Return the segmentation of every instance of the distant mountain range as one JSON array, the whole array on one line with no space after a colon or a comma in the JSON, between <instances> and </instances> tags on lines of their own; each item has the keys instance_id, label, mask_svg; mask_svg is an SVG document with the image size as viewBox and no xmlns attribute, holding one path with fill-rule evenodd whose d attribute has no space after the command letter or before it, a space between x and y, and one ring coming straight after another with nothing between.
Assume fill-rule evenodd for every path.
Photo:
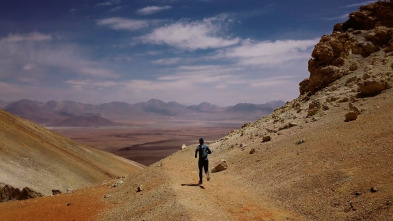
<instances>
[{"instance_id":1,"label":"distant mountain range","mask_svg":"<svg viewBox=\"0 0 393 221\"><path fill-rule=\"evenodd\" d=\"M221 107L205 102L198 105L187 106L174 102L164 102L160 100L154 99L144 102L134 104L130 104L123 102L114 102L97 105L87 104L70 101L57 101L41 102L24 99L9 103L5 102L0 102L0 108L19 116L43 125L52 126L94 127L99 126L113 126L118 124L124 122L166 119L214 120L237 120L248 121L255 120L270 113L275 109L285 104L283 101L274 101L263 104L240 103L234 106L225 107Z\"/></svg>"}]
</instances>

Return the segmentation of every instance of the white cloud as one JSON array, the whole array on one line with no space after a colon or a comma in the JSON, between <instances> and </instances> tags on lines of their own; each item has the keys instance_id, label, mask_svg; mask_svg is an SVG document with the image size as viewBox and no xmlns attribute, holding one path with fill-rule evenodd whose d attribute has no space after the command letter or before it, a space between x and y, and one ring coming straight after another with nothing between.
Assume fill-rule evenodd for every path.
<instances>
[{"instance_id":1,"label":"white cloud","mask_svg":"<svg viewBox=\"0 0 393 221\"><path fill-rule=\"evenodd\" d=\"M364 1L362 2L353 4L342 6L342 8L350 8L357 7L370 4L371 3L377 2L375 1Z\"/></svg>"},{"instance_id":2,"label":"white cloud","mask_svg":"<svg viewBox=\"0 0 393 221\"><path fill-rule=\"evenodd\" d=\"M236 38L224 37L222 36L223 30L222 25L227 20L221 16L217 17L201 20L203 21L181 21L162 27L156 29L151 33L142 37L141 40L146 43L159 44L166 44L178 48L187 50L191 50L215 48L220 48L230 46L239 43L240 39Z\"/></svg>"},{"instance_id":3,"label":"white cloud","mask_svg":"<svg viewBox=\"0 0 393 221\"><path fill-rule=\"evenodd\" d=\"M137 14L144 15L149 15L157 13L164 10L167 10L173 7L169 6L147 6L147 7L137 10Z\"/></svg>"},{"instance_id":4,"label":"white cloud","mask_svg":"<svg viewBox=\"0 0 393 221\"><path fill-rule=\"evenodd\" d=\"M121 0L108 0L110 1L101 2L96 4L96 7L100 7L111 6L116 5L121 3Z\"/></svg>"},{"instance_id":5,"label":"white cloud","mask_svg":"<svg viewBox=\"0 0 393 221\"><path fill-rule=\"evenodd\" d=\"M226 58L233 59L240 64L245 65L270 66L285 64L285 63L298 60L305 60L310 57L312 49L319 40L320 39L311 39L309 40L283 40L273 41L255 42L248 40L242 41L241 45L222 50L218 53L217 58Z\"/></svg>"},{"instance_id":6,"label":"white cloud","mask_svg":"<svg viewBox=\"0 0 393 221\"><path fill-rule=\"evenodd\" d=\"M0 43L13 43L30 41L32 42L37 41L35 42L42 41L48 41L52 40L52 36L50 35L43 34L38 32L31 32L33 33L24 34L26 35L12 34L8 35L8 37L2 38L0 39Z\"/></svg>"},{"instance_id":7,"label":"white cloud","mask_svg":"<svg viewBox=\"0 0 393 221\"><path fill-rule=\"evenodd\" d=\"M109 18L97 20L97 25L103 26L107 26L115 30L129 30L133 31L134 30L138 30L149 26L149 21L145 20L140 20L128 19L117 17L111 17L113 18Z\"/></svg>"},{"instance_id":8,"label":"white cloud","mask_svg":"<svg viewBox=\"0 0 393 221\"><path fill-rule=\"evenodd\" d=\"M90 60L80 47L74 45L52 40L52 36L36 32L32 32L34 33L9 35L8 37L0 38L0 75L3 79L7 79L12 82L30 82L35 83L46 82L50 79L57 81L71 76L76 77L81 77L114 78L119 77L117 73L104 67L101 63Z\"/></svg>"},{"instance_id":9,"label":"white cloud","mask_svg":"<svg viewBox=\"0 0 393 221\"><path fill-rule=\"evenodd\" d=\"M152 61L153 64L166 65L172 65L177 63L182 59L178 58L162 58L164 59L159 59Z\"/></svg>"},{"instance_id":10,"label":"white cloud","mask_svg":"<svg viewBox=\"0 0 393 221\"><path fill-rule=\"evenodd\" d=\"M344 20L349 18L349 13L344 13L346 14L343 14L339 16L327 18L323 18L321 19L329 21L340 20Z\"/></svg>"}]
</instances>

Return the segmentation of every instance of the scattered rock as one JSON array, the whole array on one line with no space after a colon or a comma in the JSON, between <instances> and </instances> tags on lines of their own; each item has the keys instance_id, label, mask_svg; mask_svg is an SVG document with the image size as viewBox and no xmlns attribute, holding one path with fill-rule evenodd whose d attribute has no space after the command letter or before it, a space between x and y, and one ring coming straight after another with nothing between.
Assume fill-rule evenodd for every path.
<instances>
[{"instance_id":1,"label":"scattered rock","mask_svg":"<svg viewBox=\"0 0 393 221\"><path fill-rule=\"evenodd\" d=\"M366 80L360 83L358 83L360 93L364 95L374 95L379 93L389 88L387 82L381 79L380 80L376 80L370 79L372 80Z\"/></svg>"},{"instance_id":2,"label":"scattered rock","mask_svg":"<svg viewBox=\"0 0 393 221\"><path fill-rule=\"evenodd\" d=\"M252 148L249 153L252 154L254 154L256 152L255 148Z\"/></svg>"},{"instance_id":3,"label":"scattered rock","mask_svg":"<svg viewBox=\"0 0 393 221\"><path fill-rule=\"evenodd\" d=\"M181 149L182 150L186 149L187 146L184 144L182 144Z\"/></svg>"},{"instance_id":4,"label":"scattered rock","mask_svg":"<svg viewBox=\"0 0 393 221\"><path fill-rule=\"evenodd\" d=\"M105 198L110 198L110 195L109 194L105 194L104 197Z\"/></svg>"},{"instance_id":5,"label":"scattered rock","mask_svg":"<svg viewBox=\"0 0 393 221\"><path fill-rule=\"evenodd\" d=\"M112 185L112 188L115 188L123 184L124 182L122 180L118 180L117 182L116 180L116 183Z\"/></svg>"},{"instance_id":6,"label":"scattered rock","mask_svg":"<svg viewBox=\"0 0 393 221\"><path fill-rule=\"evenodd\" d=\"M249 126L251 124L249 122L245 122L241 128L245 128Z\"/></svg>"},{"instance_id":7,"label":"scattered rock","mask_svg":"<svg viewBox=\"0 0 393 221\"><path fill-rule=\"evenodd\" d=\"M379 190L378 189L374 187L372 187L371 189L370 187L370 192L375 193Z\"/></svg>"},{"instance_id":8,"label":"scattered rock","mask_svg":"<svg viewBox=\"0 0 393 221\"><path fill-rule=\"evenodd\" d=\"M338 100L339 103L344 103L349 101L348 97L344 97Z\"/></svg>"},{"instance_id":9,"label":"scattered rock","mask_svg":"<svg viewBox=\"0 0 393 221\"><path fill-rule=\"evenodd\" d=\"M73 193L74 190L70 188L68 188L67 191L67 193Z\"/></svg>"},{"instance_id":10,"label":"scattered rock","mask_svg":"<svg viewBox=\"0 0 393 221\"><path fill-rule=\"evenodd\" d=\"M349 103L349 110L356 113L357 115L361 114L361 110L352 103Z\"/></svg>"},{"instance_id":11,"label":"scattered rock","mask_svg":"<svg viewBox=\"0 0 393 221\"><path fill-rule=\"evenodd\" d=\"M59 190L55 189L53 190L52 191L52 195L55 195L63 193Z\"/></svg>"},{"instance_id":12,"label":"scattered rock","mask_svg":"<svg viewBox=\"0 0 393 221\"><path fill-rule=\"evenodd\" d=\"M66 204L68 205L66 206L69 206L73 204L70 202Z\"/></svg>"},{"instance_id":13,"label":"scattered rock","mask_svg":"<svg viewBox=\"0 0 393 221\"><path fill-rule=\"evenodd\" d=\"M269 136L265 136L262 138L262 142L266 142L271 141L271 137Z\"/></svg>"},{"instance_id":14,"label":"scattered rock","mask_svg":"<svg viewBox=\"0 0 393 221\"><path fill-rule=\"evenodd\" d=\"M289 122L291 123L289 123L278 129L279 131L282 130L287 129L298 125L295 123Z\"/></svg>"},{"instance_id":15,"label":"scattered rock","mask_svg":"<svg viewBox=\"0 0 393 221\"><path fill-rule=\"evenodd\" d=\"M213 173L222 171L227 169L228 168L227 161L225 159L221 159L219 163L213 168L211 172Z\"/></svg>"},{"instance_id":16,"label":"scattered rock","mask_svg":"<svg viewBox=\"0 0 393 221\"><path fill-rule=\"evenodd\" d=\"M19 188L15 188L9 185L2 183L0 183L0 202L5 202L13 200L23 200L33 198L40 197L44 196L40 193L36 192L31 189L27 187L26 187L21 190Z\"/></svg>"},{"instance_id":17,"label":"scattered rock","mask_svg":"<svg viewBox=\"0 0 393 221\"><path fill-rule=\"evenodd\" d=\"M137 188L136 192L141 192L143 190L142 185L139 185Z\"/></svg>"},{"instance_id":18,"label":"scattered rock","mask_svg":"<svg viewBox=\"0 0 393 221\"><path fill-rule=\"evenodd\" d=\"M350 112L346 114L345 117L345 122L353 121L357 119L357 114L354 112Z\"/></svg>"},{"instance_id":19,"label":"scattered rock","mask_svg":"<svg viewBox=\"0 0 393 221\"><path fill-rule=\"evenodd\" d=\"M350 85L358 80L359 79L355 76L350 78L346 81L345 85L347 86Z\"/></svg>"},{"instance_id":20,"label":"scattered rock","mask_svg":"<svg viewBox=\"0 0 393 221\"><path fill-rule=\"evenodd\" d=\"M306 141L302 139L298 141L294 144L299 145L305 142Z\"/></svg>"},{"instance_id":21,"label":"scattered rock","mask_svg":"<svg viewBox=\"0 0 393 221\"><path fill-rule=\"evenodd\" d=\"M364 57L366 57L370 55L372 53L376 52L380 50L380 48L374 45L372 42L368 41L359 41L352 49L352 53L355 54L360 54Z\"/></svg>"},{"instance_id":22,"label":"scattered rock","mask_svg":"<svg viewBox=\"0 0 393 221\"><path fill-rule=\"evenodd\" d=\"M321 106L320 102L318 101L312 101L309 105L307 117L313 116L314 115L320 110Z\"/></svg>"},{"instance_id":23,"label":"scattered rock","mask_svg":"<svg viewBox=\"0 0 393 221\"><path fill-rule=\"evenodd\" d=\"M358 67L356 63L352 63L349 68L350 71L354 71L357 70Z\"/></svg>"},{"instance_id":24,"label":"scattered rock","mask_svg":"<svg viewBox=\"0 0 393 221\"><path fill-rule=\"evenodd\" d=\"M373 65L367 65L366 67L365 65L364 72L368 72L372 70L373 70L374 66L373 68Z\"/></svg>"}]
</instances>

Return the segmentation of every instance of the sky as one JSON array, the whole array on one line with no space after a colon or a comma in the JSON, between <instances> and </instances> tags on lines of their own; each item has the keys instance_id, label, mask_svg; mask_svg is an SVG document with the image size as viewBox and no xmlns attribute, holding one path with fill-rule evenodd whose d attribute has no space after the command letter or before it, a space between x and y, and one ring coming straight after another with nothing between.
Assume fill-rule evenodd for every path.
<instances>
[{"instance_id":1,"label":"sky","mask_svg":"<svg viewBox=\"0 0 393 221\"><path fill-rule=\"evenodd\" d=\"M334 24L346 21L350 12L357 11L360 6L375 1L349 0L282 0L79 0L37 0L33 1L11 0L1 0L0 5L0 100L13 101L25 98L45 102L51 100L63 101L68 100L86 103L98 104L115 101L131 103L143 102L153 98L168 102L173 101L187 105L197 104L207 102L222 106L228 106L240 103L251 103L260 104L275 100L289 101L299 96L298 83L308 77L307 64L315 45L323 34L331 34Z\"/></svg>"}]
</instances>

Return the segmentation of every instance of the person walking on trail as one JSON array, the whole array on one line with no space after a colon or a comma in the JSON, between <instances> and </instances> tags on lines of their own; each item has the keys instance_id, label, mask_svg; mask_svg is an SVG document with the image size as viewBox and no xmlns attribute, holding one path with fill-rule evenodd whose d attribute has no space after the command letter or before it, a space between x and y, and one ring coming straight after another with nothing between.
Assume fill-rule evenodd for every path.
<instances>
[{"instance_id":1,"label":"person walking on trail","mask_svg":"<svg viewBox=\"0 0 393 221\"><path fill-rule=\"evenodd\" d=\"M207 181L211 180L210 179L209 167L208 154L211 154L211 151L208 146L204 144L204 142L203 138L200 138L199 140L199 144L196 149L195 154L195 158L197 158L197 154L199 153L198 167L199 169L199 185L203 184L202 183L203 174L202 172L202 168L204 168L204 172L205 172L207 177Z\"/></svg>"}]
</instances>

